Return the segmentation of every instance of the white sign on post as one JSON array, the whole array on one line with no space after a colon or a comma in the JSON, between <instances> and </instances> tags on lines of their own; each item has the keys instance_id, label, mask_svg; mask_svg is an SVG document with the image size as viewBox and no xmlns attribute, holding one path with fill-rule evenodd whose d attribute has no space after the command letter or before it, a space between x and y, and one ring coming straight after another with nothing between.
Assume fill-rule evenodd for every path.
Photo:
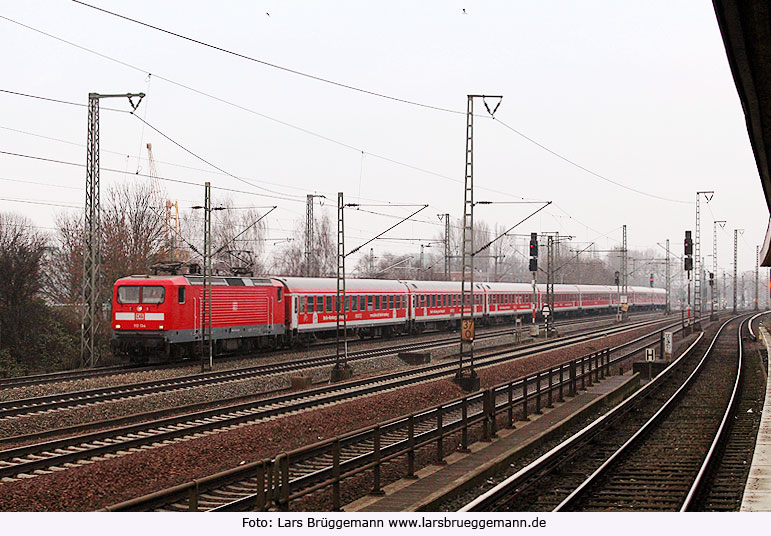
<instances>
[{"instance_id":1,"label":"white sign on post","mask_svg":"<svg viewBox=\"0 0 771 536\"><path fill-rule=\"evenodd\" d=\"M673 332L664 332L664 350L665 354L671 355L673 351Z\"/></svg>"},{"instance_id":2,"label":"white sign on post","mask_svg":"<svg viewBox=\"0 0 771 536\"><path fill-rule=\"evenodd\" d=\"M645 358L646 362L651 362L655 361L655 356L654 349L652 348L646 348L645 353Z\"/></svg>"},{"instance_id":3,"label":"white sign on post","mask_svg":"<svg viewBox=\"0 0 771 536\"><path fill-rule=\"evenodd\" d=\"M548 305L544 305L542 311L543 316L548 317L550 314L550 309Z\"/></svg>"}]
</instances>

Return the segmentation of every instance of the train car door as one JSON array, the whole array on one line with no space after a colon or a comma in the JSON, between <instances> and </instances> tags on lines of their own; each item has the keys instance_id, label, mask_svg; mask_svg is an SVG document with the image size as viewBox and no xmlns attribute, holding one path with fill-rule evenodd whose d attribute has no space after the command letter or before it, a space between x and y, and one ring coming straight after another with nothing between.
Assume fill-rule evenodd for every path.
<instances>
[{"instance_id":1,"label":"train car door","mask_svg":"<svg viewBox=\"0 0 771 536\"><path fill-rule=\"evenodd\" d=\"M299 305L298 300L299 300L298 296L293 294L291 297L291 323L290 325L291 329L296 330L298 327L298 315Z\"/></svg>"}]
</instances>

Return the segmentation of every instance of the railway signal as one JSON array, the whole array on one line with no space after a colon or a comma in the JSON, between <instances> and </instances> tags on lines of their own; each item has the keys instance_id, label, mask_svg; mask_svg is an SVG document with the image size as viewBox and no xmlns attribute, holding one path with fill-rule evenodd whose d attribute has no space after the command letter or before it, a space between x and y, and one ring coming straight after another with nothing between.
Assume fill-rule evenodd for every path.
<instances>
[{"instance_id":1,"label":"railway signal","mask_svg":"<svg viewBox=\"0 0 771 536\"><path fill-rule=\"evenodd\" d=\"M538 262L538 248L537 233L531 233L531 236L529 246L529 272L537 272L538 268L537 264Z\"/></svg>"},{"instance_id":2,"label":"railway signal","mask_svg":"<svg viewBox=\"0 0 771 536\"><path fill-rule=\"evenodd\" d=\"M649 282L651 289L654 285L654 274L652 273L650 275Z\"/></svg>"},{"instance_id":3,"label":"railway signal","mask_svg":"<svg viewBox=\"0 0 771 536\"><path fill-rule=\"evenodd\" d=\"M691 231L685 231L684 250L684 254L687 256L693 256L693 244L691 236L692 235Z\"/></svg>"}]
</instances>

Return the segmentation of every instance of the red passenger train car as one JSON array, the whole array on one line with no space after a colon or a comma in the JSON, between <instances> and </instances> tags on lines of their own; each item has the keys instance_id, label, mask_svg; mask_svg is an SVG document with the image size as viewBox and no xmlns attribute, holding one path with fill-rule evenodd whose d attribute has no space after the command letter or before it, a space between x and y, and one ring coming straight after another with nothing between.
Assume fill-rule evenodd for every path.
<instances>
[{"instance_id":1,"label":"red passenger train car","mask_svg":"<svg viewBox=\"0 0 771 536\"><path fill-rule=\"evenodd\" d=\"M337 322L337 280L333 278L310 278L288 277L262 278L214 276L212 280L212 336L217 352L271 348L286 346L335 333ZM157 276L137 275L117 280L113 290L111 349L117 355L129 356L132 361L143 362L151 358L174 359L192 356L201 348L203 319L202 296L203 277L199 275ZM461 284L457 282L346 279L346 294L342 305L349 333L363 337L421 332L427 329L445 329L457 327L461 314ZM540 315L545 301L545 286L511 283L476 282L474 286L474 316L483 324L510 322L521 316L530 319ZM616 287L587 285L554 285L554 311L555 315L582 314L615 309L622 300ZM630 287L626 299L632 309L663 308L667 302L664 289Z\"/></svg>"}]
</instances>

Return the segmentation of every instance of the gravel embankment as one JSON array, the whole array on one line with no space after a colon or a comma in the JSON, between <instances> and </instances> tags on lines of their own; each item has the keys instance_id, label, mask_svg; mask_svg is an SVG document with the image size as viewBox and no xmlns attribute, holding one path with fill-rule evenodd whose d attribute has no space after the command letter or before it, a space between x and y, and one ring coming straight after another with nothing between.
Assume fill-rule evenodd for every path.
<instances>
[{"instance_id":1,"label":"gravel embankment","mask_svg":"<svg viewBox=\"0 0 771 536\"><path fill-rule=\"evenodd\" d=\"M163 409L175 409L174 414L185 413L184 407L194 404L209 403L214 406L219 401L246 396L260 398L262 393L289 388L291 379L299 372L288 372L241 380L135 397L42 413L16 417L4 420L0 432L0 438L7 438L81 424L91 423ZM405 364L395 355L356 361L353 365L357 378L367 377L377 373L392 372L405 368ZM502 336L476 342L477 353L485 349L514 344L514 336ZM432 350L432 358L435 362L456 357L457 343ZM331 366L326 366L304 371L314 382L328 380ZM614 343L612 339L608 342L598 340L582 346L586 353ZM643 333L646 328L640 328L634 333ZM513 374L518 374L515 362L510 365L515 367ZM238 403L248 401L238 399ZM11 448L10 444L2 448Z\"/></svg>"},{"instance_id":2,"label":"gravel embankment","mask_svg":"<svg viewBox=\"0 0 771 536\"><path fill-rule=\"evenodd\" d=\"M0 401L6 401L101 388L114 387L150 381L155 381L197 374L200 372L200 364L195 360L170 368L120 373L107 376L4 389L0 390ZM233 359L215 360L215 371L232 370L301 359L333 355L335 350L331 347L317 347L312 346L264 354L251 355ZM352 339L349 344L349 352L386 348L396 345L422 342L445 338L453 334L446 332L434 332L419 336L384 338L364 341ZM482 334L492 331L501 330L503 326L479 329L478 333ZM581 330L581 326L570 326L565 328L565 333ZM488 340L480 340L477 344L490 344ZM512 341L513 336L501 340L505 342Z\"/></svg>"},{"instance_id":3,"label":"gravel embankment","mask_svg":"<svg viewBox=\"0 0 771 536\"><path fill-rule=\"evenodd\" d=\"M220 471L246 462L274 456L283 451L289 450L457 398L463 393L449 380L439 380L277 419L123 456L104 460L24 480L0 484L0 510L92 510ZM652 328L640 328L633 333L609 337L603 344L595 342L547 352L512 363L479 370L483 388L574 358L605 346L632 339ZM365 477L345 484L346 497L365 491L370 484ZM388 480L399 477L399 470L388 470L384 476ZM431 462L428 454L420 457L426 463ZM315 502L311 497L307 505L312 509ZM358 480L362 482L360 490L356 484ZM56 425L63 424L57 418Z\"/></svg>"}]
</instances>

